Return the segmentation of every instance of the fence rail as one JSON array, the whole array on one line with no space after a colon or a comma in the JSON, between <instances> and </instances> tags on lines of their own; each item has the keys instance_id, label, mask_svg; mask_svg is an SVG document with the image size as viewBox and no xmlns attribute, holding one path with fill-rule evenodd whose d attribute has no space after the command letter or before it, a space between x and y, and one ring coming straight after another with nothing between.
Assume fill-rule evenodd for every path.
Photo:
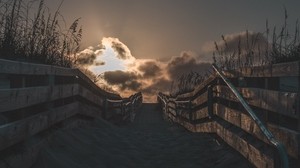
<instances>
[{"instance_id":1,"label":"fence rail","mask_svg":"<svg viewBox=\"0 0 300 168\"><path fill-rule=\"evenodd\" d=\"M109 93L101 89L79 70L46 65L42 65L29 63L9 61L0 59L0 168L2 165L2 161L5 160L5 163L14 164L15 160L5 154L11 149L25 142L29 139L39 134L44 134L53 128L67 126L73 120L91 121L97 118L111 119L118 116L117 111L121 111L121 116L122 120L133 120L138 107L142 102L142 93L137 93L125 99L115 94ZM24 153L21 158L27 158L27 160L22 161L28 163L28 156L33 154L29 153Z\"/></svg>"},{"instance_id":2,"label":"fence rail","mask_svg":"<svg viewBox=\"0 0 300 168\"><path fill-rule=\"evenodd\" d=\"M279 160L271 142L264 135L260 128L231 91L230 89L217 73L213 73L209 78L198 86L191 92L171 97L162 93L158 93L158 102L162 105L164 115L172 121L182 125L191 131L196 132L212 132L217 134L226 142L238 151L257 167L272 167L280 165ZM290 158L296 159L300 164L300 131L299 92L299 62L294 62L289 64L285 63L266 68L267 67L256 67L252 70L248 68L241 69L234 71L222 71L225 75L235 86L243 98L246 100L250 107L254 109L258 119L262 121L265 125L267 130L271 132L277 140L283 144ZM267 74L265 78L263 74Z\"/></svg>"}]
</instances>

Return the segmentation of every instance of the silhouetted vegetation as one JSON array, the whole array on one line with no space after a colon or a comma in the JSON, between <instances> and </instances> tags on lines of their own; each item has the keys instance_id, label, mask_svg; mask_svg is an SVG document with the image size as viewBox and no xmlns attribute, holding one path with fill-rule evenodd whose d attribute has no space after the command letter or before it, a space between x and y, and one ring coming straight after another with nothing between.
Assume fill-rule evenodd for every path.
<instances>
[{"instance_id":1,"label":"silhouetted vegetation","mask_svg":"<svg viewBox=\"0 0 300 168\"><path fill-rule=\"evenodd\" d=\"M75 68L77 68L82 72L94 83L102 89L107 92L115 94L118 94L113 88L105 83L105 78L104 80L103 74L96 75L95 73L88 69L80 66L76 66L75 64Z\"/></svg>"},{"instance_id":2,"label":"silhouetted vegetation","mask_svg":"<svg viewBox=\"0 0 300 168\"><path fill-rule=\"evenodd\" d=\"M202 75L197 72L195 72L191 71L191 72L184 74L181 75L177 80L172 82L172 85L170 90L170 94L171 96L175 96L186 93L191 92L194 90L197 85L201 84L204 80L208 78L209 74L207 73L204 75Z\"/></svg>"},{"instance_id":3,"label":"silhouetted vegetation","mask_svg":"<svg viewBox=\"0 0 300 168\"><path fill-rule=\"evenodd\" d=\"M238 42L234 49L230 46L228 46L227 40L225 36L222 36L222 46L215 41L215 51L213 55L213 61L223 68L228 69L234 69L240 67L250 67L260 65L265 65L279 63L284 62L288 62L300 60L300 47L299 28L299 24L298 20L296 21L294 33L290 33L290 32L287 26L288 15L285 9L284 16L284 22L283 26L279 30L275 25L272 31L270 30L268 20L266 22L266 31L262 33L250 33L247 29L246 34L246 38L242 38L240 34ZM243 43L246 46L242 46Z\"/></svg>"},{"instance_id":4,"label":"silhouetted vegetation","mask_svg":"<svg viewBox=\"0 0 300 168\"><path fill-rule=\"evenodd\" d=\"M240 34L237 41L228 44L226 36L222 35L222 39L221 42L215 42L215 51L213 54L213 62L217 64L220 67L227 70L232 69L243 67L250 67L257 66L274 64L283 62L287 62L296 61L300 60L300 47L299 24L298 20L296 20L294 33L290 33L287 25L288 16L287 11L285 8L284 17L284 23L282 27L278 30L276 26L273 29L271 33L271 29L270 31L268 20L266 22L266 31L262 33L256 33L250 32L246 30L245 34ZM206 80L209 75L208 74L203 76L198 74L199 73L191 72L187 74L184 74L180 77L174 82L172 84L170 91L170 96L175 96L193 91L197 85Z\"/></svg>"},{"instance_id":5,"label":"silhouetted vegetation","mask_svg":"<svg viewBox=\"0 0 300 168\"><path fill-rule=\"evenodd\" d=\"M79 51L82 33L82 28L78 26L79 19L77 19L71 24L69 28L62 28L60 21L63 19L59 12L62 2L53 16L49 11L49 9L44 6L44 0L36 1L30 1L26 3L22 0L8 0L2 1L0 0L0 58L23 61L70 67L76 56L75 54ZM35 13L31 11L33 5L38 5L37 11Z\"/></svg>"}]
</instances>

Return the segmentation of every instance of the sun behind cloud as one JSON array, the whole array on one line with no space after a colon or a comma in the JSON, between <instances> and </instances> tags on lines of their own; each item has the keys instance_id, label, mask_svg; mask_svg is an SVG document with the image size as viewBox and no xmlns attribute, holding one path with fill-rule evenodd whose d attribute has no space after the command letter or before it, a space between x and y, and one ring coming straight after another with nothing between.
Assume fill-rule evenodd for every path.
<instances>
[{"instance_id":1,"label":"sun behind cloud","mask_svg":"<svg viewBox=\"0 0 300 168\"><path fill-rule=\"evenodd\" d=\"M107 37L102 39L101 43L95 47L89 47L81 52L78 56L80 59L80 63L97 75L102 77L101 83L108 86L116 91L123 97L127 97L136 92L142 92L143 94L144 102L156 102L156 95L159 91L168 92L172 82L185 73L193 71L197 72L204 73L210 65L209 63L201 61L196 53L191 51L184 51L177 56L173 56L170 60L164 62L153 59L138 59L133 56L129 48L117 38Z\"/></svg>"},{"instance_id":2,"label":"sun behind cloud","mask_svg":"<svg viewBox=\"0 0 300 168\"><path fill-rule=\"evenodd\" d=\"M103 64L93 64L88 67L90 70L96 74L100 74L109 71L115 71L119 70L124 71L128 70L127 65L133 63L135 59L131 54L131 53L128 47L124 44L117 38L107 37L106 37L102 39L100 46L102 46L101 48L101 52L95 52L96 56L95 61L98 62L103 62Z\"/></svg>"}]
</instances>

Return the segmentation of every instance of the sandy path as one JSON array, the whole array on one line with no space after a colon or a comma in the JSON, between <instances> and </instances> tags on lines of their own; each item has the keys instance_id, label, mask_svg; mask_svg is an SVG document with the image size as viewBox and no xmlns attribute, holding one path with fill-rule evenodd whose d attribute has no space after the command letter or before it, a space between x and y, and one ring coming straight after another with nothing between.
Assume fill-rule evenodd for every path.
<instances>
[{"instance_id":1,"label":"sandy path","mask_svg":"<svg viewBox=\"0 0 300 168\"><path fill-rule=\"evenodd\" d=\"M176 125L167 122L162 119L161 114L158 110L156 105L152 104L143 104L141 111L136 117L134 122L125 126L118 127L104 121L99 121L93 126L62 131L59 131L49 143L49 145L42 150L37 163L35 164L34 168L46 167L53 168L65 167L76 168L99 168L106 167L110 168L135 167L161 167L165 168L170 167L183 167L185 168L192 167L251 167L251 165L238 153L222 142L217 143L215 136L209 134L191 133Z\"/></svg>"}]
</instances>

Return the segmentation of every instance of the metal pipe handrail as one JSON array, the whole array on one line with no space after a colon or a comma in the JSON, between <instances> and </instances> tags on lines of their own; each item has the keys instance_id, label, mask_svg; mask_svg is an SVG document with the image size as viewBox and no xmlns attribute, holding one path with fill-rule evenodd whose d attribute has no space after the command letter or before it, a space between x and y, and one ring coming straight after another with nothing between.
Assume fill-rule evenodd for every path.
<instances>
[{"instance_id":1,"label":"metal pipe handrail","mask_svg":"<svg viewBox=\"0 0 300 168\"><path fill-rule=\"evenodd\" d=\"M122 100L115 100L107 99L108 102L115 103L122 103L124 101Z\"/></svg>"},{"instance_id":2,"label":"metal pipe handrail","mask_svg":"<svg viewBox=\"0 0 300 168\"><path fill-rule=\"evenodd\" d=\"M164 106L165 109L165 113L167 109L167 101L161 96L161 92L160 94L159 92L158 97L161 98L159 99L163 101L165 108Z\"/></svg>"},{"instance_id":3,"label":"metal pipe handrail","mask_svg":"<svg viewBox=\"0 0 300 168\"><path fill-rule=\"evenodd\" d=\"M242 96L238 91L234 85L230 82L220 70L217 66L216 64L212 64L213 68L226 84L234 94L255 122L271 144L278 150L281 161L281 167L286 168L290 167L289 166L287 153L283 144L276 140L274 136L267 128L264 124L257 116L247 103Z\"/></svg>"}]
</instances>

